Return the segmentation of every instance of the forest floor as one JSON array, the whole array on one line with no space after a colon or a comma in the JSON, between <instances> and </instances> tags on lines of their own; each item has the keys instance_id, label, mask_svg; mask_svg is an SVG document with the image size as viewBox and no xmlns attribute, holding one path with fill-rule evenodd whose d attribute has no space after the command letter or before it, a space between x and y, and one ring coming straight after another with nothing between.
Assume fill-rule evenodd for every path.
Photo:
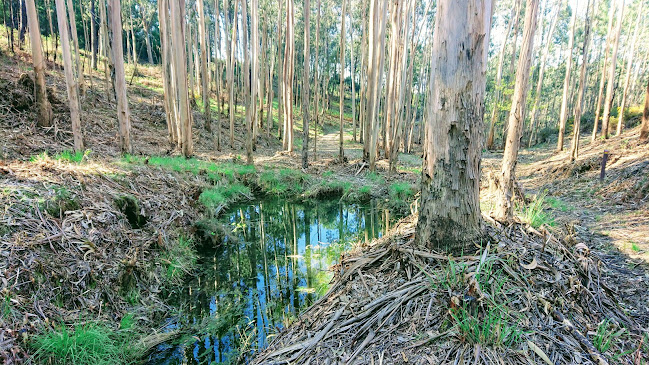
<instances>
[{"instance_id":1,"label":"forest floor","mask_svg":"<svg viewBox=\"0 0 649 365\"><path fill-rule=\"evenodd\" d=\"M397 173L387 174L387 161L378 161L379 174L370 174L361 159L362 145L352 141L350 130L344 130L347 163L337 163L339 144L337 116L328 114L318 136L318 157L307 170L300 169L301 123L297 122L295 154L283 153L278 138L260 136L255 153L255 170L243 165L243 107L238 107L234 149L229 148L226 133L221 153L214 148L214 136L204 131L202 114L195 107L195 160L184 161L168 143L158 69L140 65L128 91L133 130L134 155L121 158L117 145L117 126L114 101L106 97L103 73L94 71L91 86L88 78L82 102L82 117L87 153L73 154L63 75L49 62L47 79L55 115L54 126L42 129L35 125L29 79L21 75L30 72L30 54L21 50L9 56L0 40L0 200L5 208L0 216L0 311L0 360L7 364L21 363L40 349L38 343L49 334L89 323L108 323L108 332L117 354L120 342L134 342L123 321L129 318L139 329L137 340L143 352L165 339L157 326L171 311L160 294L164 289L180 285L184 274L191 272L191 262L176 262L174 258L192 256L181 243L197 231L193 223L253 194L274 194L288 199L298 196L305 199L331 195L354 201L378 198L397 203L406 213L417 194L417 183L421 170L421 156L401 154ZM551 243L553 252L575 254L581 242L597 260L588 261L601 269L603 286L592 289L609 307L611 317L629 315L642 331L649 322L649 206L649 146L636 144L637 129L630 129L618 137L592 143L584 141L579 160L574 165L566 162L566 153L554 153L553 146L541 146L521 151L517 173L523 190L530 196L530 203L517 210L527 235L519 236L539 258L546 254L534 243L542 238L559 237ZM627 332L623 340L606 328L601 335L625 345L614 349L638 348L620 359L621 364L635 356L646 363L648 348ZM502 154L488 152L483 156L484 177L498 168ZM603 317L592 318L580 329L590 340L598 336ZM612 151L605 180L598 180L602 150ZM483 179L483 212L488 213L492 205L487 179ZM420 333L418 338L399 338L396 342L427 343L429 334ZM398 231L403 242L412 236L412 222ZM465 267L480 266L480 258L471 257ZM222 117L222 130L227 131L227 117ZM420 290L418 281L407 290ZM533 347L537 362L544 360ZM223 190L223 186L237 186L237 190ZM402 359L389 361L408 362L405 352ZM422 311L431 311L427 301ZM129 64L127 76L135 72ZM428 265L419 258L412 262ZM590 265L583 273L593 273Z\"/></svg>"}]
</instances>

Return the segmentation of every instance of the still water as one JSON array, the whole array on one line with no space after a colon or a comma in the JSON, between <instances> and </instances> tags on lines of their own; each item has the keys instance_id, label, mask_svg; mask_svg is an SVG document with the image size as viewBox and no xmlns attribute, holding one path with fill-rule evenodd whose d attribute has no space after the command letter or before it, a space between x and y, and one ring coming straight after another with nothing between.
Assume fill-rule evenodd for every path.
<instances>
[{"instance_id":1,"label":"still water","mask_svg":"<svg viewBox=\"0 0 649 365\"><path fill-rule=\"evenodd\" d=\"M342 253L351 248L353 242L370 240L384 234L394 220L386 210L378 209L373 201L365 205L347 204L332 200L296 204L280 200L259 200L251 203L234 207L218 219L218 223L226 227L226 232L216 245L200 245L197 274L188 280L182 291L170 294L170 303L182 314L170 320L165 329L170 331L179 328L195 328L192 335L183 339L182 345L162 344L149 359L149 364L209 364L245 362L256 351L266 346L273 334L286 325L327 291L329 282L333 275L330 267L337 263Z\"/></svg>"}]
</instances>

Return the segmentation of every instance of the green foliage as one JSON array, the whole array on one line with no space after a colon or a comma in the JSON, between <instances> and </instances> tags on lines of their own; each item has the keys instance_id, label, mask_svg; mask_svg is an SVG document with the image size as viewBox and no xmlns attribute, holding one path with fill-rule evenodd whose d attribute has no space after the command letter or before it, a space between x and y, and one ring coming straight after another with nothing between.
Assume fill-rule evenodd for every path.
<instances>
[{"instance_id":1,"label":"green foliage","mask_svg":"<svg viewBox=\"0 0 649 365\"><path fill-rule=\"evenodd\" d=\"M366 175L366 179L372 183L378 185L384 185L385 183L385 178L375 172L368 172Z\"/></svg>"},{"instance_id":2,"label":"green foliage","mask_svg":"<svg viewBox=\"0 0 649 365\"><path fill-rule=\"evenodd\" d=\"M193 158L187 159L181 156L168 157L158 156L153 156L146 158L129 155L125 155L122 159L124 162L134 164L134 163L151 165L178 172L189 172L195 174L207 174L212 180L217 181L224 177L230 181L234 181L238 177L242 177L248 175L255 174L257 169L252 165L243 165L232 163L214 163Z\"/></svg>"},{"instance_id":3,"label":"green foliage","mask_svg":"<svg viewBox=\"0 0 649 365\"><path fill-rule=\"evenodd\" d=\"M83 160L87 160L92 151L91 150L87 150L83 152L79 151L76 152L68 150L65 150L56 154L52 157L50 157L47 151L31 157L30 160L31 162L35 162L52 160L65 161L73 163L79 163L83 161Z\"/></svg>"},{"instance_id":4,"label":"green foliage","mask_svg":"<svg viewBox=\"0 0 649 365\"><path fill-rule=\"evenodd\" d=\"M67 188L63 187L54 187L54 196L47 200L41 203L41 207L47 211L51 216L55 217L60 218L68 211L76 210L80 208L80 205L76 196L71 193Z\"/></svg>"},{"instance_id":5,"label":"green foliage","mask_svg":"<svg viewBox=\"0 0 649 365\"><path fill-rule=\"evenodd\" d=\"M533 201L529 204L522 207L520 205L517 207L518 213L526 223L530 224L532 227L537 228L543 225L552 226L555 224L554 219L551 214L547 213L545 210L545 203L546 193L538 194Z\"/></svg>"},{"instance_id":6,"label":"green foliage","mask_svg":"<svg viewBox=\"0 0 649 365\"><path fill-rule=\"evenodd\" d=\"M401 200L405 201L410 199L415 196L415 191L410 183L406 182L395 182L390 185L388 189L389 195L392 198Z\"/></svg>"},{"instance_id":7,"label":"green foliage","mask_svg":"<svg viewBox=\"0 0 649 365\"><path fill-rule=\"evenodd\" d=\"M185 274L189 273L196 265L198 259L198 255L195 249L193 240L180 236L177 242L176 242L167 247L165 252L162 253L161 260L165 268L166 277L173 282L180 283Z\"/></svg>"},{"instance_id":8,"label":"green foliage","mask_svg":"<svg viewBox=\"0 0 649 365\"><path fill-rule=\"evenodd\" d=\"M129 319L123 318L121 322L131 322L127 329L124 325L120 330L114 330L102 324L92 322L84 325L77 325L72 331L66 327L51 330L36 337L31 344L35 351L33 357L34 363L44 364L63 365L67 364L84 365L137 364L139 353L134 341L136 335L131 329L133 325L132 315Z\"/></svg>"},{"instance_id":9,"label":"green foliage","mask_svg":"<svg viewBox=\"0 0 649 365\"><path fill-rule=\"evenodd\" d=\"M480 344L484 346L503 347L513 347L520 343L523 333L518 327L507 324L505 312L499 308L490 307L483 315L478 308L469 308L467 305L451 310L451 315L455 322L455 326L459 333L460 339L470 344Z\"/></svg>"},{"instance_id":10,"label":"green foliage","mask_svg":"<svg viewBox=\"0 0 649 365\"><path fill-rule=\"evenodd\" d=\"M199 197L199 202L209 209L213 209L218 207L227 205L241 199L241 198L250 196L251 192L248 187L239 183L232 183L230 184L226 184L218 185L214 187L203 191Z\"/></svg>"},{"instance_id":11,"label":"green foliage","mask_svg":"<svg viewBox=\"0 0 649 365\"><path fill-rule=\"evenodd\" d=\"M283 197L300 194L304 191L306 185L309 181L309 175L308 175L298 170L284 168L280 169L272 169L264 171L259 177L258 184L262 191L267 194Z\"/></svg>"},{"instance_id":12,"label":"green foliage","mask_svg":"<svg viewBox=\"0 0 649 365\"><path fill-rule=\"evenodd\" d=\"M575 207L557 198L551 197L545 197L545 201L554 209L559 210L563 212L568 212L572 211L576 208Z\"/></svg>"},{"instance_id":13,"label":"green foliage","mask_svg":"<svg viewBox=\"0 0 649 365\"><path fill-rule=\"evenodd\" d=\"M609 319L604 319L598 326L595 334L593 338L593 344L598 351L604 354L618 338L623 335L627 331L623 328L616 331L617 325Z\"/></svg>"}]
</instances>

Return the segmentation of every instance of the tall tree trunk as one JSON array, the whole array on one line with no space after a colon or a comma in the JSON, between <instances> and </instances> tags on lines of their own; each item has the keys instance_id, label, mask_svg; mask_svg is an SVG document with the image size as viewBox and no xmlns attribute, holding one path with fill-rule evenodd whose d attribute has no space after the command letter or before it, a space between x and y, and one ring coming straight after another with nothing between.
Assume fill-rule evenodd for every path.
<instances>
[{"instance_id":1,"label":"tall tree trunk","mask_svg":"<svg viewBox=\"0 0 649 365\"><path fill-rule=\"evenodd\" d=\"M542 90L545 72L545 68L550 46L553 42L553 35L559 16L563 0L559 0L557 6L557 10L550 25L539 68L539 76L537 81L536 92L535 92L533 105L531 113L530 130L530 137L528 143L528 147L531 147L535 140L536 133L537 129L538 107Z\"/></svg>"},{"instance_id":2,"label":"tall tree trunk","mask_svg":"<svg viewBox=\"0 0 649 365\"><path fill-rule=\"evenodd\" d=\"M66 80L66 87L69 103L70 113L75 151L80 152L84 150L80 116L80 106L78 92L78 86L73 73L73 64L71 56L70 43L68 32L68 22L64 0L55 0L56 4L57 18L59 33L61 37L61 42L65 76Z\"/></svg>"},{"instance_id":3,"label":"tall tree trunk","mask_svg":"<svg viewBox=\"0 0 649 365\"><path fill-rule=\"evenodd\" d=\"M20 22L19 43L19 47L21 50L25 40L25 35L27 28L27 22L28 22L27 18L26 1L28 0L19 0L20 2Z\"/></svg>"},{"instance_id":4,"label":"tall tree trunk","mask_svg":"<svg viewBox=\"0 0 649 365\"><path fill-rule=\"evenodd\" d=\"M586 11L585 27L584 32L584 42L582 50L582 62L580 74L579 89L577 97L577 103L575 113L575 118L573 130L573 137L569 159L570 163L578 158L579 149L580 127L581 118L583 113L583 108L584 94L587 81L588 53L590 38L591 0L588 0Z\"/></svg>"},{"instance_id":5,"label":"tall tree trunk","mask_svg":"<svg viewBox=\"0 0 649 365\"><path fill-rule=\"evenodd\" d=\"M518 15L516 14L517 6L512 9L512 12L509 23L499 54L496 76L495 92L490 124L486 145L486 148L490 150L493 149L495 136L495 126L499 113L499 107L501 95L503 67L508 38L514 26L515 19Z\"/></svg>"},{"instance_id":6,"label":"tall tree trunk","mask_svg":"<svg viewBox=\"0 0 649 365\"><path fill-rule=\"evenodd\" d=\"M119 127L119 136L120 146L122 153L132 153L132 147L130 137L130 120L128 102L126 91L122 38L121 36L122 32L121 7L120 0L111 0L111 26L113 34L113 40L112 47L115 66L115 84L117 104L117 111Z\"/></svg>"},{"instance_id":7,"label":"tall tree trunk","mask_svg":"<svg viewBox=\"0 0 649 365\"><path fill-rule=\"evenodd\" d=\"M257 110L257 105L259 78L259 36L258 32L259 26L259 20L258 11L259 9L258 0L251 0L251 53L252 64L251 66L252 76L250 77L251 87L251 94L249 97L249 105L246 111L250 110L249 114L250 118L250 122L247 127L247 142L246 146L247 158L247 163L251 165L254 163L253 158L253 138L255 137L254 128L258 124L256 112ZM245 2L247 0L241 0Z\"/></svg>"},{"instance_id":8,"label":"tall tree trunk","mask_svg":"<svg viewBox=\"0 0 649 365\"><path fill-rule=\"evenodd\" d=\"M216 122L217 126L216 130L215 143L217 151L221 151L221 140L222 136L221 125L221 117L223 106L222 99L223 101L222 90L222 62L219 61L219 55L221 51L221 41L220 10L219 8L220 0L214 0L215 12L215 37L216 49L214 53L215 55L215 72L217 73L215 76L215 82L217 85L217 98L216 102L217 106L217 113ZM227 35L227 28L226 33Z\"/></svg>"},{"instance_id":9,"label":"tall tree trunk","mask_svg":"<svg viewBox=\"0 0 649 365\"><path fill-rule=\"evenodd\" d=\"M604 138L608 140L609 134L609 129L610 113L612 105L614 89L616 68L617 66L617 57L619 46L619 40L622 26L625 0L622 0L618 14L614 44L612 53L607 85L606 96L604 100L604 107L602 125L602 133Z\"/></svg>"},{"instance_id":10,"label":"tall tree trunk","mask_svg":"<svg viewBox=\"0 0 649 365\"><path fill-rule=\"evenodd\" d=\"M482 235L479 194L481 153L483 132L484 99L486 80L487 55L489 43L493 2L488 0L439 0L437 8L437 18L433 34L431 85L426 110L426 141L422 174L421 202L416 231L416 241L427 248L453 254L472 249Z\"/></svg>"},{"instance_id":11,"label":"tall tree trunk","mask_svg":"<svg viewBox=\"0 0 649 365\"><path fill-rule=\"evenodd\" d=\"M570 91L570 86L572 62L572 53L574 45L574 36L576 24L576 20L577 8L572 9L572 16L569 37L568 47L566 55L566 68L564 81L562 101L560 113L559 130L557 146L557 151L562 151L564 144L564 135L568 113L568 95ZM578 6L578 0L574 3Z\"/></svg>"},{"instance_id":12,"label":"tall tree trunk","mask_svg":"<svg viewBox=\"0 0 649 365\"><path fill-rule=\"evenodd\" d=\"M641 127L639 139L643 142L649 142L649 78L647 84L645 95L645 100Z\"/></svg>"},{"instance_id":13,"label":"tall tree trunk","mask_svg":"<svg viewBox=\"0 0 649 365\"><path fill-rule=\"evenodd\" d=\"M294 71L294 0L286 0L286 40L284 56L283 93L283 104L284 124L283 145L285 151L293 152L293 93Z\"/></svg>"},{"instance_id":14,"label":"tall tree trunk","mask_svg":"<svg viewBox=\"0 0 649 365\"><path fill-rule=\"evenodd\" d=\"M48 100L45 79L45 63L42 51L41 36L37 11L33 0L25 0L27 17L28 17L30 40L32 51L32 58L34 67L35 81L35 91L36 103L38 106L38 125L44 127L50 127L53 117L51 105Z\"/></svg>"},{"instance_id":15,"label":"tall tree trunk","mask_svg":"<svg viewBox=\"0 0 649 365\"><path fill-rule=\"evenodd\" d=\"M97 17L96 8L96 0L90 0L90 19L92 43L92 49L91 68L97 70L97 63L99 35L99 25Z\"/></svg>"},{"instance_id":16,"label":"tall tree trunk","mask_svg":"<svg viewBox=\"0 0 649 365\"><path fill-rule=\"evenodd\" d=\"M310 104L310 92L309 94L310 82L309 74L310 68L310 15L311 9L309 0L304 0L304 5L303 9L304 17L304 60L302 104L303 124L303 135L302 158L302 168L304 169L308 168L308 153L309 131L309 122L310 116L309 112Z\"/></svg>"},{"instance_id":17,"label":"tall tree trunk","mask_svg":"<svg viewBox=\"0 0 649 365\"><path fill-rule=\"evenodd\" d=\"M525 114L526 98L527 94L534 38L534 34L536 29L539 0L527 0L527 5L525 17L525 29L523 35L523 42L516 72L516 79L512 101L512 105L508 122L508 128L501 173L499 191L495 212L497 217L502 220L507 220L511 218L513 214L513 208L512 199L515 181L515 170Z\"/></svg>"},{"instance_id":18,"label":"tall tree trunk","mask_svg":"<svg viewBox=\"0 0 649 365\"><path fill-rule=\"evenodd\" d=\"M112 78L110 69L111 70L113 66L112 55L112 50L110 50L109 39L109 34L107 21L107 17L106 2L102 0L99 2L100 14L100 28L102 43L102 48L101 53L104 60L104 68L105 90L107 100L111 99L111 94L112 86L111 80Z\"/></svg>"},{"instance_id":19,"label":"tall tree trunk","mask_svg":"<svg viewBox=\"0 0 649 365\"><path fill-rule=\"evenodd\" d=\"M339 90L339 161L344 163L344 134L343 130L344 120L344 86L345 54L345 42L346 34L345 25L347 0L342 0L341 9L341 20L340 43L340 53L339 57L340 63Z\"/></svg>"},{"instance_id":20,"label":"tall tree trunk","mask_svg":"<svg viewBox=\"0 0 649 365\"><path fill-rule=\"evenodd\" d=\"M637 41L639 31L640 27L640 21L642 17L643 13L643 8L644 2L640 2L638 6L638 12L634 28L633 38L627 54L627 67L622 96L622 100L620 104L620 109L618 117L618 122L616 130L616 136L620 135L624 126L624 115L627 99L632 71L632 67L633 63L635 48Z\"/></svg>"},{"instance_id":21,"label":"tall tree trunk","mask_svg":"<svg viewBox=\"0 0 649 365\"><path fill-rule=\"evenodd\" d=\"M160 33L162 71L164 94L163 94L165 110L165 114L168 128L168 139L170 144L179 143L178 128L176 121L176 102L175 93L172 85L175 83L172 79L173 69L172 71L171 44L168 22L169 15L168 0L160 0L158 3L159 27Z\"/></svg>"},{"instance_id":22,"label":"tall tree trunk","mask_svg":"<svg viewBox=\"0 0 649 365\"><path fill-rule=\"evenodd\" d=\"M315 60L314 75L314 84L315 88L314 92L315 104L314 115L315 119L314 134L314 161L318 160L317 159L317 141L319 120L320 100L320 86L319 65L320 33L321 7L321 0L317 0L316 28L315 51L315 55L314 62Z\"/></svg>"},{"instance_id":23,"label":"tall tree trunk","mask_svg":"<svg viewBox=\"0 0 649 365\"><path fill-rule=\"evenodd\" d=\"M184 19L184 0L177 1L172 0L170 8L171 23L172 53L173 70L176 86L178 105L178 117L176 121L180 131L180 135L181 151L185 157L190 157L193 153L192 129L191 108L190 108L187 79L187 58L185 54Z\"/></svg>"},{"instance_id":24,"label":"tall tree trunk","mask_svg":"<svg viewBox=\"0 0 649 365\"><path fill-rule=\"evenodd\" d=\"M207 49L206 28L205 17L204 0L197 0L198 24L200 48L201 78L201 94L203 102L205 121L205 128L210 133L212 132L211 125L211 115L210 96L210 92L208 84L209 80L207 57Z\"/></svg>"},{"instance_id":25,"label":"tall tree trunk","mask_svg":"<svg viewBox=\"0 0 649 365\"><path fill-rule=\"evenodd\" d=\"M396 127L396 114L397 105L396 100L397 96L396 89L399 82L398 77L399 51L401 28L401 15L403 7L403 1L392 1L392 6L390 12L391 19L390 20L391 27L390 40L390 61L385 95L384 112L384 119L385 137L384 144L385 156L388 161L392 161L393 150Z\"/></svg>"},{"instance_id":26,"label":"tall tree trunk","mask_svg":"<svg viewBox=\"0 0 649 365\"><path fill-rule=\"evenodd\" d=\"M84 83L83 64L80 58L80 53L78 37L76 23L76 17L74 8L72 0L67 0L67 5L69 13L69 17L70 27L72 38L74 46L75 56L75 63L77 70L77 79L78 87L83 94Z\"/></svg>"},{"instance_id":27,"label":"tall tree trunk","mask_svg":"<svg viewBox=\"0 0 649 365\"><path fill-rule=\"evenodd\" d=\"M228 72L228 88L229 100L228 104L230 128L230 147L234 150L234 132L235 134L234 125L235 102L234 95L234 69L236 60L235 56L236 52L237 26L238 0L234 0L234 9L231 17L226 15L226 21L232 21L232 25L230 28L230 42L228 42L228 51L229 57L227 74ZM230 6L228 2L228 10Z\"/></svg>"},{"instance_id":28,"label":"tall tree trunk","mask_svg":"<svg viewBox=\"0 0 649 365\"><path fill-rule=\"evenodd\" d=\"M354 41L353 36L354 32L353 21L353 11L350 10L349 14L350 18L350 64L351 86L352 112L353 137L353 141L356 142L357 140L357 124L356 115L357 117L356 108L356 98L355 75L355 69L354 46ZM350 8L351 6L351 0L350 0Z\"/></svg>"},{"instance_id":29,"label":"tall tree trunk","mask_svg":"<svg viewBox=\"0 0 649 365\"><path fill-rule=\"evenodd\" d=\"M606 80L606 72L609 53L610 42L612 37L614 15L615 13L615 5L611 1L609 11L609 16L605 46L604 57L604 61L602 65L601 75L599 89L595 111L595 117L593 129L591 139L592 143L596 138L598 129L598 125L601 114L601 108L603 100L603 93Z\"/></svg>"},{"instance_id":30,"label":"tall tree trunk","mask_svg":"<svg viewBox=\"0 0 649 365\"><path fill-rule=\"evenodd\" d=\"M385 41L387 10L387 2L376 0L370 0L369 37L368 75L367 102L367 126L370 131L370 138L368 143L369 149L369 165L371 171L376 171L376 164L378 140L379 128L378 114L379 100L383 77Z\"/></svg>"}]
</instances>

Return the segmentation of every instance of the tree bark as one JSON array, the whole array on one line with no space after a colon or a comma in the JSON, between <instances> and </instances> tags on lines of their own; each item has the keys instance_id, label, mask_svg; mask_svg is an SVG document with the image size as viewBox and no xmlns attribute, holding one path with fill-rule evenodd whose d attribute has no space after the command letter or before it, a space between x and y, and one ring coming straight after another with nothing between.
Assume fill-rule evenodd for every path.
<instances>
[{"instance_id":1,"label":"tree bark","mask_svg":"<svg viewBox=\"0 0 649 365\"><path fill-rule=\"evenodd\" d=\"M113 40L112 47L115 66L115 84L117 103L117 112L119 127L119 140L122 153L132 153L132 147L130 137L130 120L126 87L123 52L122 37L120 36L122 33L121 7L120 0L111 0L111 26L113 34Z\"/></svg>"},{"instance_id":2,"label":"tree bark","mask_svg":"<svg viewBox=\"0 0 649 365\"><path fill-rule=\"evenodd\" d=\"M573 137L569 159L570 163L578 158L579 150L580 127L581 117L583 113L583 102L585 89L587 81L588 51L590 39L591 7L591 0L588 0L586 12L586 16L584 34L584 42L582 50L582 62L580 76L578 96L575 112L575 118L573 130Z\"/></svg>"},{"instance_id":3,"label":"tree bark","mask_svg":"<svg viewBox=\"0 0 649 365\"><path fill-rule=\"evenodd\" d=\"M200 52L201 74L201 94L203 102L205 121L205 128L210 133L212 132L211 123L211 113L210 100L209 79L207 59L207 49L206 28L205 17L204 0L197 0L198 24L199 32Z\"/></svg>"},{"instance_id":4,"label":"tree bark","mask_svg":"<svg viewBox=\"0 0 649 365\"><path fill-rule=\"evenodd\" d=\"M512 199L515 181L515 170L524 120L527 93L534 38L534 34L536 29L539 0L527 0L527 7L525 17L525 29L523 35L523 42L516 72L516 79L512 101L512 105L508 122L508 130L503 159L497 200L495 213L498 218L502 220L509 220L513 215L513 208Z\"/></svg>"},{"instance_id":5,"label":"tree bark","mask_svg":"<svg viewBox=\"0 0 649 365\"><path fill-rule=\"evenodd\" d=\"M627 55L627 66L622 95L622 100L620 104L620 110L618 116L618 122L616 130L616 136L620 135L624 126L624 115L630 83L634 54L641 22L640 21L643 14L643 8L644 2L640 2L637 9L638 13L636 19L633 36Z\"/></svg>"},{"instance_id":6,"label":"tree bark","mask_svg":"<svg viewBox=\"0 0 649 365\"><path fill-rule=\"evenodd\" d=\"M97 63L99 35L99 25L97 17L96 8L96 0L91 0L90 5L90 16L91 20L90 22L91 26L92 46L91 67L96 70L97 68Z\"/></svg>"},{"instance_id":7,"label":"tree bark","mask_svg":"<svg viewBox=\"0 0 649 365\"><path fill-rule=\"evenodd\" d=\"M184 7L184 0L177 1L172 0L170 8L171 23L172 53L173 70L175 79L177 95L178 111L176 122L180 131L180 145L182 153L186 157L190 157L193 153L192 128L191 110L190 106L188 93L187 74L185 47L184 26L183 27L184 18L182 15Z\"/></svg>"},{"instance_id":8,"label":"tree bark","mask_svg":"<svg viewBox=\"0 0 649 365\"><path fill-rule=\"evenodd\" d=\"M387 2L376 0L370 0L369 39L368 43L369 47L368 66L367 111L367 126L370 132L370 138L368 143L369 151L369 165L371 171L376 171L376 164L378 141L379 127L378 114L379 100L383 77L385 41L387 10Z\"/></svg>"},{"instance_id":9,"label":"tree bark","mask_svg":"<svg viewBox=\"0 0 649 365\"><path fill-rule=\"evenodd\" d=\"M286 40L284 56L283 89L283 114L284 120L283 143L284 151L293 152L293 93L294 71L294 0L286 0Z\"/></svg>"},{"instance_id":10,"label":"tree bark","mask_svg":"<svg viewBox=\"0 0 649 365\"><path fill-rule=\"evenodd\" d=\"M649 79L647 82L647 86L645 94L645 100L641 127L639 139L643 142L649 142Z\"/></svg>"},{"instance_id":11,"label":"tree bark","mask_svg":"<svg viewBox=\"0 0 649 365\"><path fill-rule=\"evenodd\" d=\"M235 111L234 88L234 68L236 60L235 56L236 50L237 28L237 13L238 1L234 0L234 8L232 17L226 15L226 20L232 19L231 34L231 38L228 44L228 52L229 56L227 74L228 72L228 82L229 104L228 104L230 128L230 147L234 150L234 115Z\"/></svg>"},{"instance_id":12,"label":"tree bark","mask_svg":"<svg viewBox=\"0 0 649 365\"><path fill-rule=\"evenodd\" d=\"M608 140L609 134L609 127L610 115L613 99L614 85L617 62L617 57L619 46L619 42L623 19L625 0L622 0L618 14L615 37L608 78L606 97L604 101L604 107L602 125L602 133L604 138Z\"/></svg>"},{"instance_id":13,"label":"tree bark","mask_svg":"<svg viewBox=\"0 0 649 365\"><path fill-rule=\"evenodd\" d=\"M258 0L251 0L251 57L252 61L251 70L252 74L250 78L251 88L251 93L249 97L249 105L246 109L249 115L250 122L247 127L247 142L246 146L247 162L250 166L254 163L253 158L253 139L255 135L253 130L257 124L256 112L257 110L257 97L259 81L259 55L258 14ZM244 2L247 0L241 0Z\"/></svg>"},{"instance_id":14,"label":"tree bark","mask_svg":"<svg viewBox=\"0 0 649 365\"><path fill-rule=\"evenodd\" d=\"M27 17L28 18L29 30L32 52L32 58L34 67L35 85L35 96L38 107L38 125L42 127L50 127L53 117L51 105L48 101L45 80L45 63L42 51L41 36L38 20L38 14L33 0L25 0Z\"/></svg>"},{"instance_id":15,"label":"tree bark","mask_svg":"<svg viewBox=\"0 0 649 365\"><path fill-rule=\"evenodd\" d=\"M606 80L606 71L608 59L610 43L612 35L614 15L615 13L615 7L612 1L610 5L609 12L608 29L606 38L604 56L604 61L602 67L599 89L596 106L595 113L595 117L593 129L591 139L592 143L596 138L598 129L598 125L601 114L601 107L603 99L603 93Z\"/></svg>"},{"instance_id":16,"label":"tree bark","mask_svg":"<svg viewBox=\"0 0 649 365\"><path fill-rule=\"evenodd\" d=\"M57 19L59 31L61 38L61 42L65 76L66 80L66 88L69 101L70 114L71 120L74 144L74 148L76 152L82 152L84 147L80 116L80 106L78 94L78 85L74 77L70 46L70 40L68 32L68 22L64 0L56 0Z\"/></svg>"},{"instance_id":17,"label":"tree bark","mask_svg":"<svg viewBox=\"0 0 649 365\"><path fill-rule=\"evenodd\" d=\"M564 135L568 113L568 97L570 90L570 86L572 62L572 52L574 45L574 36L576 24L576 17L577 11L576 6L572 11L572 16L569 37L568 47L566 55L566 67L563 90L562 102L560 112L559 130L557 146L557 151L563 151L564 143ZM574 3L578 6L578 0Z\"/></svg>"},{"instance_id":18,"label":"tree bark","mask_svg":"<svg viewBox=\"0 0 649 365\"><path fill-rule=\"evenodd\" d=\"M342 0L341 17L340 48L339 62L340 64L339 87L339 161L344 163L344 133L343 129L344 121L344 86L345 54L345 42L346 34L345 25L347 0Z\"/></svg>"},{"instance_id":19,"label":"tree bark","mask_svg":"<svg viewBox=\"0 0 649 365\"><path fill-rule=\"evenodd\" d=\"M426 110L426 140L422 173L421 203L416 232L416 241L430 249L455 254L470 250L482 235L479 195L484 106L487 59L493 2L488 0L439 0L437 10L437 19L433 34L431 85Z\"/></svg>"},{"instance_id":20,"label":"tree bark","mask_svg":"<svg viewBox=\"0 0 649 365\"><path fill-rule=\"evenodd\" d=\"M310 105L310 80L309 76L310 66L310 13L311 9L309 0L304 0L303 14L304 22L304 60L302 104L303 124L303 135L302 158L302 168L307 169L309 164L308 159L309 127L310 115L309 111Z\"/></svg>"},{"instance_id":21,"label":"tree bark","mask_svg":"<svg viewBox=\"0 0 649 365\"><path fill-rule=\"evenodd\" d=\"M69 15L70 28L73 42L74 46L75 58L75 63L77 70L77 78L78 88L83 91L84 83L83 64L80 59L80 53L78 37L76 23L76 17L74 8L72 0L67 0L67 4Z\"/></svg>"},{"instance_id":22,"label":"tree bark","mask_svg":"<svg viewBox=\"0 0 649 365\"><path fill-rule=\"evenodd\" d=\"M528 143L528 147L531 147L534 142L537 128L538 108L538 103L539 103L542 90L546 64L550 46L553 42L552 36L556 27L559 16L560 10L563 0L558 0L557 9L550 26L539 68L539 77L537 81L536 92L535 91L534 101L531 113L530 130L531 131Z\"/></svg>"},{"instance_id":23,"label":"tree bark","mask_svg":"<svg viewBox=\"0 0 649 365\"><path fill-rule=\"evenodd\" d=\"M314 115L315 119L314 134L314 161L318 160L317 159L317 141L319 120L320 100L320 86L319 65L320 31L321 9L321 0L317 0L316 30L315 47L315 55L314 62L315 60L314 75L314 84L315 88L314 92L315 104Z\"/></svg>"}]
</instances>

